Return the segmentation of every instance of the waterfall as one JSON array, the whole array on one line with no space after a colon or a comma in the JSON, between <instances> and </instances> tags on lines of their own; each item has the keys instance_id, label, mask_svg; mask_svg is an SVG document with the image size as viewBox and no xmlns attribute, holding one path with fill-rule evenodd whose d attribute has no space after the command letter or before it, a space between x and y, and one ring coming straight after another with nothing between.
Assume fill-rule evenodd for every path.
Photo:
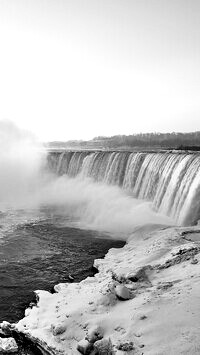
<instances>
[{"instance_id":1,"label":"waterfall","mask_svg":"<svg viewBox=\"0 0 200 355\"><path fill-rule=\"evenodd\" d=\"M137 153L127 152L89 151L65 151L63 152L50 152L48 156L48 163L50 170L59 175L66 174L71 177L79 176L83 179L87 177L91 178L95 181L113 185L118 185L136 198L152 201L153 209L157 211L173 218L179 225L185 225L196 222L200 215L200 158L199 154L192 154L171 152L155 153L135 152Z\"/></svg>"}]
</instances>

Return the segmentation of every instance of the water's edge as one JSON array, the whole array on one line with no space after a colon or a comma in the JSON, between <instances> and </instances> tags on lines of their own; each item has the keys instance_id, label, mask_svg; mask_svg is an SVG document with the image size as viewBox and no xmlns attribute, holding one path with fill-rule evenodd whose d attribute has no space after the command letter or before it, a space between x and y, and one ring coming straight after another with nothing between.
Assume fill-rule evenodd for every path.
<instances>
[{"instance_id":1,"label":"water's edge","mask_svg":"<svg viewBox=\"0 0 200 355\"><path fill-rule=\"evenodd\" d=\"M141 284L137 284L139 292L135 294L134 298L127 302L116 301L120 308L125 310L125 316L126 317L127 308L131 310L131 304L135 311L135 316L131 322L137 321L137 311L140 316L145 313L152 303L153 311L162 313L164 309L160 306L159 310L156 310L154 303L158 297L162 297L162 292L166 298L169 293L169 307L177 306L176 303L185 311L185 305L183 301L188 297L194 297L193 294L188 294L188 281L192 287L192 284L199 274L200 260L200 230L198 226L196 227L165 227L153 230L142 229L135 234L134 239L130 238L125 246L117 250L117 261L115 251L111 249L105 256L104 259L94 260L94 266L98 268L99 273L94 276L92 280L85 280L76 284L71 284L77 297L76 288L80 288L81 298L85 289L93 294L92 298L94 302L98 301L99 287L99 282L105 287L105 280L108 286L112 279L111 274L114 273L115 277L114 283L124 283L123 278L120 280L122 270L118 263L119 258L127 269L126 272L134 275L135 271L141 278ZM67 340L59 345L55 334L53 337L51 332L45 335L44 331L37 337L34 336L34 327L31 331L31 322L32 316L30 311L25 318L16 324L12 325L13 329L12 333L16 338L16 331L26 342L26 338L33 343L42 354L47 355L57 355L59 352L59 346L63 346L63 354L77 354L76 346L77 342L73 343L72 352ZM84 325L86 321L92 317L96 323L98 312L93 314L90 309L91 306L84 306L84 314L80 324ZM66 307L64 303L67 299L69 291L65 291L65 285L62 283L60 291L64 298L60 308L61 311L66 312ZM151 273L155 270L155 274L153 286L148 280L144 281L145 270ZM38 316L48 320L48 309L44 315L41 302L37 309ZM110 319L112 320L112 314L119 311L111 303L109 306ZM176 318L167 331L173 331L177 328ZM154 328L154 323L149 315L143 324L147 324L149 316L150 325ZM169 279L169 269L171 267L173 278L167 283L166 275ZM182 341L181 335L177 338L176 333L171 341ZM29 328L22 331L22 327L28 320L29 324ZM46 295L42 292L39 296L44 302ZM150 298L152 291L152 300L144 302L145 297ZM134 269L135 262L140 264L139 268ZM136 346L138 341L144 341L145 337L140 339L136 338ZM176 291L176 299L171 297ZM134 304L135 300L139 307L135 308ZM71 320L73 323L75 319L73 314ZM146 255L145 259L141 260L141 256ZM107 314L107 308L104 309L104 314ZM51 307L51 299L47 298L50 302L49 307ZM195 315L194 309L190 315ZM76 332L76 325L72 331ZM130 256L134 254L132 258L130 263ZM166 302L162 306L166 308ZM126 330L126 318L124 325ZM197 353L191 351L191 353L196 355ZM133 327L135 333L137 328ZM57 289L59 296L59 286ZM184 322L188 322L187 317ZM140 343L138 349L142 347ZM194 301L191 305L195 306ZM123 319L123 313L120 318ZM181 284L185 282L185 286ZM81 312L80 308L77 312ZM147 282L146 287L144 282ZM165 345L167 349L167 342ZM160 319L162 323L162 317Z\"/></svg>"}]
</instances>

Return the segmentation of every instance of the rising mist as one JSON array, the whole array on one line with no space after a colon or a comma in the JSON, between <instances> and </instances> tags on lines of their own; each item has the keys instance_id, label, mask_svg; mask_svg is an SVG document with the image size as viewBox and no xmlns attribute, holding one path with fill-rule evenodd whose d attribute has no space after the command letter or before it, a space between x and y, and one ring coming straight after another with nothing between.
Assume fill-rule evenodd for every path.
<instances>
[{"instance_id":1,"label":"rising mist","mask_svg":"<svg viewBox=\"0 0 200 355\"><path fill-rule=\"evenodd\" d=\"M56 212L66 217L66 225L69 218L76 222L83 228L90 228L117 234L121 236L131 232L137 226L152 223L156 223L171 224L171 220L152 211L150 203L135 199L118 187L95 182L91 179L78 176L75 178L70 178L65 175L59 177L47 171L46 166L46 154L43 148L32 135L33 134L21 130L12 123L7 121L2 121L0 124L0 145L1 153L0 162L1 166L0 179L0 202L1 209L36 209L42 206L54 208Z\"/></svg>"}]
</instances>

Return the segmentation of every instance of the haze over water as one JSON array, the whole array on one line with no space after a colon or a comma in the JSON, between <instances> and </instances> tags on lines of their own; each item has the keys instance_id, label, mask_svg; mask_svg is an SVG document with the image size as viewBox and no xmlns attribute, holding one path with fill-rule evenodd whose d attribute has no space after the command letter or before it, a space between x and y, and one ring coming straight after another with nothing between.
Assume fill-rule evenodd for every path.
<instances>
[{"instance_id":1,"label":"haze over water","mask_svg":"<svg viewBox=\"0 0 200 355\"><path fill-rule=\"evenodd\" d=\"M33 291L37 289L53 290L53 286L60 282L70 282L69 275L73 275L75 281L79 281L90 275L93 275L92 265L95 258L103 257L110 247L121 247L125 242L111 240L106 233L82 229L77 214L72 211L77 209L78 200L73 199L75 208L73 206L63 212L63 207L67 199L61 199L61 190L58 194L53 176L46 171L46 162L44 152L29 133L20 130L10 122L1 122L0 135L1 156L0 161L1 166L0 179L0 299L0 321L16 321L23 317L25 309L31 301L35 300ZM53 188L52 195L48 195Z\"/></svg>"},{"instance_id":2,"label":"haze over water","mask_svg":"<svg viewBox=\"0 0 200 355\"><path fill-rule=\"evenodd\" d=\"M110 247L118 247L123 245L122 239L126 239L137 226L146 223L162 223L171 221L166 217L160 216L151 210L149 202L138 201L116 186L109 186L103 183L97 183L88 178L81 176L72 178L65 176L58 176L48 171L46 161L46 154L44 150L30 133L18 129L13 123L5 121L0 123L0 145L1 151L0 162L1 166L0 179L0 261L1 305L0 314L1 320L10 320L14 321L22 317L25 308L30 301L34 299L33 291L38 288L50 290L58 282L69 282L69 273L74 275L76 282L92 274L91 267L95 258L103 257Z\"/></svg>"},{"instance_id":3,"label":"haze over water","mask_svg":"<svg viewBox=\"0 0 200 355\"><path fill-rule=\"evenodd\" d=\"M57 208L60 213L85 228L90 228L112 233L121 233L120 238L133 230L138 224L153 223L170 223L171 221L166 217L160 216L151 210L150 203L136 200L123 191L117 186L111 186L101 183L95 183L91 179L82 177L70 178L66 176L59 177L52 174L47 170L45 153L41 146L38 146L34 138L26 132L19 130L13 123L4 121L6 122L1 122L1 139L0 144L2 153L0 159L1 168L0 181L0 193L1 207L2 211L9 210L22 209L26 210L31 209L36 210L42 206L47 206Z\"/></svg>"}]
</instances>

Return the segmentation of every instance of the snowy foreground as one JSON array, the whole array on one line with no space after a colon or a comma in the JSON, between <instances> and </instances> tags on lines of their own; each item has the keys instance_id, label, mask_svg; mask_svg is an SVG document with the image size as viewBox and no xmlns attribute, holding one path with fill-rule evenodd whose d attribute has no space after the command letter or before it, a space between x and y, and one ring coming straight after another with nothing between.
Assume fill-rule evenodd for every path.
<instances>
[{"instance_id":1,"label":"snowy foreground","mask_svg":"<svg viewBox=\"0 0 200 355\"><path fill-rule=\"evenodd\" d=\"M44 291L36 291L38 298L38 304L32 308L28 308L25 313L25 317L14 326L16 331L24 334L36 343L49 354L78 355L80 351L84 354L124 354L167 355L190 354L200 354L200 230L200 226L184 228L161 228L147 226L134 233L123 248L110 250L103 260L95 260L94 266L98 268L99 273L79 283L69 283L56 285L54 294Z\"/></svg>"}]
</instances>

